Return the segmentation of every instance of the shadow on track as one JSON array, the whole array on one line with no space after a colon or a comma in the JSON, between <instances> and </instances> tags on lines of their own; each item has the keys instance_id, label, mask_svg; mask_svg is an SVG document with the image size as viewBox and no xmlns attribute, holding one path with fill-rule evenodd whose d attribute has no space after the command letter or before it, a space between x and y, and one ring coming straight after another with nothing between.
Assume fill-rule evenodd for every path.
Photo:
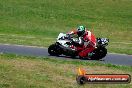
<instances>
[{"instance_id":1,"label":"shadow on track","mask_svg":"<svg viewBox=\"0 0 132 88\"><path fill-rule=\"evenodd\" d=\"M47 56L54 57L65 59L73 59L77 60L90 61L105 61L105 59L95 60L88 58L79 58L78 56L74 57L62 55L60 56L53 56L49 55Z\"/></svg>"}]
</instances>

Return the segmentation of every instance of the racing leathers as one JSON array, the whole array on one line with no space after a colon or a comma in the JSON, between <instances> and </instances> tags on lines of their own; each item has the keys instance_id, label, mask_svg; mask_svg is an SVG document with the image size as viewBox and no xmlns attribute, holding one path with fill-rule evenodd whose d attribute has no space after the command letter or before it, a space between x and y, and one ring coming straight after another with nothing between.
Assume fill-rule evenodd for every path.
<instances>
[{"instance_id":1,"label":"racing leathers","mask_svg":"<svg viewBox=\"0 0 132 88\"><path fill-rule=\"evenodd\" d=\"M78 46L82 48L83 49L79 50L79 56L82 57L87 57L89 53L93 51L95 49L96 45L96 39L94 35L94 33L93 35L90 31L86 30L84 34L85 35L79 36L78 37L78 41L72 40L73 45ZM73 31L66 33L69 34L72 36L73 35L77 35L77 31ZM80 48L79 47L79 49L80 49Z\"/></svg>"}]
</instances>

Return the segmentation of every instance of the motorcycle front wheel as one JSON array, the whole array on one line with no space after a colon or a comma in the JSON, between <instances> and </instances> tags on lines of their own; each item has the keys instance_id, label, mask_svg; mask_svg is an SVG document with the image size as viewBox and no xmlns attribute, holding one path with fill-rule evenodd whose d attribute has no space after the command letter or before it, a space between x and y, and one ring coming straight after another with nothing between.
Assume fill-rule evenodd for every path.
<instances>
[{"instance_id":1,"label":"motorcycle front wheel","mask_svg":"<svg viewBox=\"0 0 132 88\"><path fill-rule=\"evenodd\" d=\"M48 53L53 56L57 56L61 54L58 52L58 48L55 44L51 44L53 45L50 45L48 49Z\"/></svg>"}]
</instances>

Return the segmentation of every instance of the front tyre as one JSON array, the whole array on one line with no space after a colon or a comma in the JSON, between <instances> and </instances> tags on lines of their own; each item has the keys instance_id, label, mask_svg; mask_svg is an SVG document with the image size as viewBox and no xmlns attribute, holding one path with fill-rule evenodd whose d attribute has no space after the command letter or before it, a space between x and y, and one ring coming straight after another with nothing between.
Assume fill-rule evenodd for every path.
<instances>
[{"instance_id":1,"label":"front tyre","mask_svg":"<svg viewBox=\"0 0 132 88\"><path fill-rule=\"evenodd\" d=\"M50 45L48 49L48 53L53 56L58 56L59 54L57 51L57 46L55 44L51 44L53 45Z\"/></svg>"}]
</instances>

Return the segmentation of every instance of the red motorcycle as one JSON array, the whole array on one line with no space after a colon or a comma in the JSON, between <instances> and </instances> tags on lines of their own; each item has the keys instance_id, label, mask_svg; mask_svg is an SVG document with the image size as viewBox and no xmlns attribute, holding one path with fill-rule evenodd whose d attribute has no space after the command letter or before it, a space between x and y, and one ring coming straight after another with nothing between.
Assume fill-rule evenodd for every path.
<instances>
[{"instance_id":1,"label":"red motorcycle","mask_svg":"<svg viewBox=\"0 0 132 88\"><path fill-rule=\"evenodd\" d=\"M83 44L85 45L83 47L81 46L76 46L72 43L71 38L71 36L67 36L66 34L62 33L61 32L58 36L57 40L54 44L50 45L48 49L48 53L53 56L58 56L62 55L74 57L79 56L80 51L81 52L85 52L88 48L89 50L87 42ZM85 55L85 57L81 57L81 58L85 58L97 60L104 58L106 56L107 52L106 46L108 45L109 39L105 38L99 38L91 37L93 38L92 41L96 41L97 45L96 43L96 48L91 52L87 54L87 58ZM75 42L77 39L74 39Z\"/></svg>"}]
</instances>

